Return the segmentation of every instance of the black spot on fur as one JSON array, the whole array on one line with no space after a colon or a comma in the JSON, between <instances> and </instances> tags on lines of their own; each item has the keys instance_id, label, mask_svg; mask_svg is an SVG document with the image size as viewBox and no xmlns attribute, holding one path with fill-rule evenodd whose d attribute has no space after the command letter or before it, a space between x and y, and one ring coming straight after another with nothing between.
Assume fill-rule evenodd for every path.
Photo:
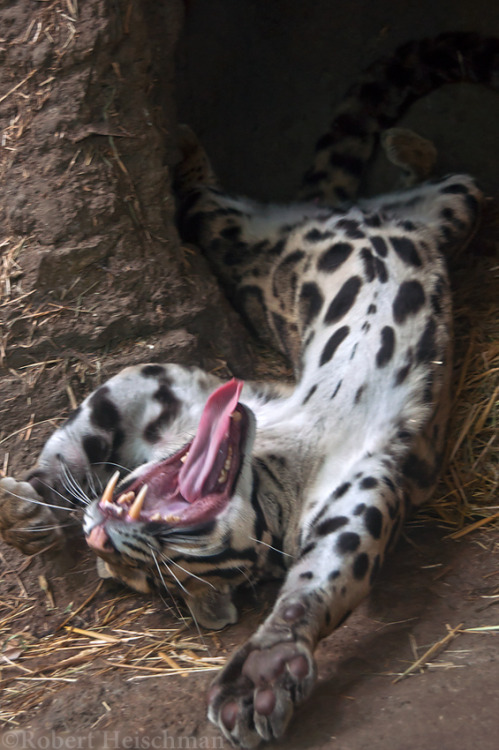
<instances>
[{"instance_id":1,"label":"black spot on fur","mask_svg":"<svg viewBox=\"0 0 499 750\"><path fill-rule=\"evenodd\" d=\"M423 306L425 302L425 295L424 290L420 282L416 280L404 281L400 286L393 304L393 314L395 322L399 324L404 323L408 316L416 314Z\"/></svg>"},{"instance_id":2,"label":"black spot on fur","mask_svg":"<svg viewBox=\"0 0 499 750\"><path fill-rule=\"evenodd\" d=\"M393 328L389 326L385 326L381 331L381 345L376 355L376 366L379 368L386 366L393 356L395 345L395 336Z\"/></svg>"},{"instance_id":3,"label":"black spot on fur","mask_svg":"<svg viewBox=\"0 0 499 750\"><path fill-rule=\"evenodd\" d=\"M296 250L285 256L280 262L278 268L283 268L287 266L294 265L296 264L305 257L305 252L302 250Z\"/></svg>"},{"instance_id":4,"label":"black spot on fur","mask_svg":"<svg viewBox=\"0 0 499 750\"><path fill-rule=\"evenodd\" d=\"M336 225L339 228L343 229L348 238L355 239L360 239L365 238L365 233L360 229L359 222L352 219L343 218L338 221Z\"/></svg>"},{"instance_id":5,"label":"black spot on fur","mask_svg":"<svg viewBox=\"0 0 499 750\"><path fill-rule=\"evenodd\" d=\"M353 573L354 577L358 580L362 580L366 574L369 567L369 559L368 555L364 551L356 556L353 566Z\"/></svg>"},{"instance_id":6,"label":"black spot on fur","mask_svg":"<svg viewBox=\"0 0 499 750\"><path fill-rule=\"evenodd\" d=\"M468 189L465 185L457 183L454 183L447 185L440 189L441 194L464 194L468 193Z\"/></svg>"},{"instance_id":7,"label":"black spot on fur","mask_svg":"<svg viewBox=\"0 0 499 750\"><path fill-rule=\"evenodd\" d=\"M371 282L375 279L376 275L376 271L375 267L374 258L368 247L361 248L361 255L363 263L364 269L364 274L367 281Z\"/></svg>"},{"instance_id":8,"label":"black spot on fur","mask_svg":"<svg viewBox=\"0 0 499 750\"><path fill-rule=\"evenodd\" d=\"M401 237L391 237L390 240L395 251L401 260L408 265L415 267L421 267L422 262L417 251L415 243L408 238L403 236Z\"/></svg>"},{"instance_id":9,"label":"black spot on fur","mask_svg":"<svg viewBox=\"0 0 499 750\"><path fill-rule=\"evenodd\" d=\"M354 516L358 516L362 514L365 510L366 506L365 503L360 503L354 508L353 513Z\"/></svg>"},{"instance_id":10,"label":"black spot on fur","mask_svg":"<svg viewBox=\"0 0 499 750\"><path fill-rule=\"evenodd\" d=\"M377 214L367 214L364 218L364 222L366 226L374 228L377 228L381 226L381 219L379 215Z\"/></svg>"},{"instance_id":11,"label":"black spot on fur","mask_svg":"<svg viewBox=\"0 0 499 750\"><path fill-rule=\"evenodd\" d=\"M318 536L324 536L333 532L347 524L348 524L348 518L344 516L338 516L326 520L320 523L317 527L316 532Z\"/></svg>"},{"instance_id":12,"label":"black spot on fur","mask_svg":"<svg viewBox=\"0 0 499 750\"><path fill-rule=\"evenodd\" d=\"M326 343L320 358L319 366L322 366L331 360L338 347L348 335L351 329L347 326L343 326L335 331Z\"/></svg>"},{"instance_id":13,"label":"black spot on fur","mask_svg":"<svg viewBox=\"0 0 499 750\"><path fill-rule=\"evenodd\" d=\"M367 310L367 314L373 314L377 312L377 306L374 304L370 304Z\"/></svg>"},{"instance_id":14,"label":"black spot on fur","mask_svg":"<svg viewBox=\"0 0 499 750\"><path fill-rule=\"evenodd\" d=\"M305 241L313 243L320 242L333 237L333 233L329 231L322 231L317 228L313 228L307 232L304 236Z\"/></svg>"},{"instance_id":15,"label":"black spot on fur","mask_svg":"<svg viewBox=\"0 0 499 750\"><path fill-rule=\"evenodd\" d=\"M164 429L174 420L178 413L180 405L179 402L170 391L171 400L162 401L159 397L160 402L165 404L159 416L145 427L143 434L144 439L148 442L153 443L157 442L161 437ZM166 397L166 394L162 391L160 386L160 389L156 392L155 397L160 393Z\"/></svg>"},{"instance_id":16,"label":"black spot on fur","mask_svg":"<svg viewBox=\"0 0 499 750\"><path fill-rule=\"evenodd\" d=\"M269 255L278 257L282 252L283 251L286 244L286 240L285 239L281 239L272 247L270 247L268 251Z\"/></svg>"},{"instance_id":17,"label":"black spot on fur","mask_svg":"<svg viewBox=\"0 0 499 750\"><path fill-rule=\"evenodd\" d=\"M371 237L371 242L374 248L376 253L381 257L386 257L388 252L388 247L384 239L380 236Z\"/></svg>"},{"instance_id":18,"label":"black spot on fur","mask_svg":"<svg viewBox=\"0 0 499 750\"><path fill-rule=\"evenodd\" d=\"M335 580L341 575L341 571L339 570L334 570L329 574L328 578L330 581Z\"/></svg>"},{"instance_id":19,"label":"black spot on fur","mask_svg":"<svg viewBox=\"0 0 499 750\"><path fill-rule=\"evenodd\" d=\"M110 465L114 463L119 463L120 459L119 450L123 444L125 439L125 434L123 429L117 428L114 432L111 449L111 454L107 460Z\"/></svg>"},{"instance_id":20,"label":"black spot on fur","mask_svg":"<svg viewBox=\"0 0 499 750\"><path fill-rule=\"evenodd\" d=\"M153 395L154 399L163 404L168 404L172 406L179 404L178 400L171 389L166 381L161 381L157 390Z\"/></svg>"},{"instance_id":21,"label":"black spot on fur","mask_svg":"<svg viewBox=\"0 0 499 750\"><path fill-rule=\"evenodd\" d=\"M301 288L299 297L300 315L301 318L305 327L309 325L318 315L322 307L324 301L323 296L318 286L315 282L306 282Z\"/></svg>"},{"instance_id":22,"label":"black spot on fur","mask_svg":"<svg viewBox=\"0 0 499 750\"><path fill-rule=\"evenodd\" d=\"M381 535L383 518L382 514L378 508L374 506L370 506L372 507L367 508L364 518L364 520L366 527L369 532L375 539L379 539Z\"/></svg>"},{"instance_id":23,"label":"black spot on fur","mask_svg":"<svg viewBox=\"0 0 499 750\"><path fill-rule=\"evenodd\" d=\"M309 571L307 571L302 573L301 573L299 577L302 579L307 580L311 580L314 576L313 572Z\"/></svg>"},{"instance_id":24,"label":"black spot on fur","mask_svg":"<svg viewBox=\"0 0 499 750\"><path fill-rule=\"evenodd\" d=\"M378 481L375 477L370 476L364 477L360 483L360 488L366 490L371 489L377 486L378 485Z\"/></svg>"},{"instance_id":25,"label":"black spot on fur","mask_svg":"<svg viewBox=\"0 0 499 750\"><path fill-rule=\"evenodd\" d=\"M404 476L413 481L419 488L426 489L430 488L435 482L437 474L437 469L425 460L420 458L415 453L410 453L406 459L403 466L403 472Z\"/></svg>"},{"instance_id":26,"label":"black spot on fur","mask_svg":"<svg viewBox=\"0 0 499 750\"><path fill-rule=\"evenodd\" d=\"M310 389L303 401L301 405L305 405L310 399L317 389L317 384L314 384Z\"/></svg>"},{"instance_id":27,"label":"black spot on fur","mask_svg":"<svg viewBox=\"0 0 499 750\"><path fill-rule=\"evenodd\" d=\"M91 397L89 403L91 410L91 422L98 427L104 430L109 431L113 430L119 425L121 420L119 412L115 404L108 398L109 390L109 386L101 386Z\"/></svg>"},{"instance_id":28,"label":"black spot on fur","mask_svg":"<svg viewBox=\"0 0 499 750\"><path fill-rule=\"evenodd\" d=\"M108 455L110 447L109 443L103 436L91 435L86 435L82 441L82 446L90 464L93 464L98 462L105 461Z\"/></svg>"},{"instance_id":29,"label":"black spot on fur","mask_svg":"<svg viewBox=\"0 0 499 750\"><path fill-rule=\"evenodd\" d=\"M325 316L324 323L329 324L338 322L353 306L358 293L362 285L361 279L357 276L353 276L345 282L330 304Z\"/></svg>"},{"instance_id":30,"label":"black spot on fur","mask_svg":"<svg viewBox=\"0 0 499 750\"><path fill-rule=\"evenodd\" d=\"M165 369L162 365L154 364L149 364L151 365L146 365L141 368L140 372L142 376L147 377L153 377L157 378L165 375Z\"/></svg>"},{"instance_id":31,"label":"black spot on fur","mask_svg":"<svg viewBox=\"0 0 499 750\"><path fill-rule=\"evenodd\" d=\"M301 553L300 558L305 556L315 549L316 545L316 542L312 542L305 546L305 547Z\"/></svg>"},{"instance_id":32,"label":"black spot on fur","mask_svg":"<svg viewBox=\"0 0 499 750\"><path fill-rule=\"evenodd\" d=\"M341 379L336 386L336 387L331 396L330 400L331 400L335 398L342 384L342 383Z\"/></svg>"},{"instance_id":33,"label":"black spot on fur","mask_svg":"<svg viewBox=\"0 0 499 750\"><path fill-rule=\"evenodd\" d=\"M330 246L320 257L317 265L318 271L333 272L344 263L351 253L353 249L351 244L343 242L339 242Z\"/></svg>"},{"instance_id":34,"label":"black spot on fur","mask_svg":"<svg viewBox=\"0 0 499 750\"><path fill-rule=\"evenodd\" d=\"M339 535L336 545L338 552L345 554L349 552L353 552L357 550L360 544L360 537L357 533L353 532L344 532Z\"/></svg>"},{"instance_id":35,"label":"black spot on fur","mask_svg":"<svg viewBox=\"0 0 499 750\"><path fill-rule=\"evenodd\" d=\"M410 371L412 364L412 357L405 365L398 370L395 376L394 382L396 386L401 385L405 380Z\"/></svg>"},{"instance_id":36,"label":"black spot on fur","mask_svg":"<svg viewBox=\"0 0 499 750\"><path fill-rule=\"evenodd\" d=\"M431 317L428 321L426 326L416 348L416 358L419 363L429 362L435 359L437 354L436 339L435 340L436 328L435 320Z\"/></svg>"},{"instance_id":37,"label":"black spot on fur","mask_svg":"<svg viewBox=\"0 0 499 750\"><path fill-rule=\"evenodd\" d=\"M376 257L374 260L375 266L375 270L379 280L382 283L386 283L389 277L386 265L380 258Z\"/></svg>"},{"instance_id":38,"label":"black spot on fur","mask_svg":"<svg viewBox=\"0 0 499 750\"><path fill-rule=\"evenodd\" d=\"M342 497L349 490L351 485L350 482L344 482L335 489L332 495L332 499L336 500Z\"/></svg>"}]
</instances>

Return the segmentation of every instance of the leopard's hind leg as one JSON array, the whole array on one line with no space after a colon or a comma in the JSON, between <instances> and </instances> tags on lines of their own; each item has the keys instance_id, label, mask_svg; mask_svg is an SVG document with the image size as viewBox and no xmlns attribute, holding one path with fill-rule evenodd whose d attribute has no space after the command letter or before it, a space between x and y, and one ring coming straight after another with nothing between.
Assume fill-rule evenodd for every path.
<instances>
[{"instance_id":1,"label":"leopard's hind leg","mask_svg":"<svg viewBox=\"0 0 499 750\"><path fill-rule=\"evenodd\" d=\"M304 260L304 253L293 245L293 230L307 219L328 217L332 211L309 203L295 204L287 206L269 206L244 198L233 198L217 187L213 170L204 151L189 129L183 128L181 144L185 158L178 166L175 180L178 204L177 219L180 233L184 241L191 242L203 251L232 304L244 315L249 327L296 362L300 348L298 329L295 318L294 285L281 283L277 295L273 282L275 268L281 264L283 276L292 276Z\"/></svg>"}]
</instances>

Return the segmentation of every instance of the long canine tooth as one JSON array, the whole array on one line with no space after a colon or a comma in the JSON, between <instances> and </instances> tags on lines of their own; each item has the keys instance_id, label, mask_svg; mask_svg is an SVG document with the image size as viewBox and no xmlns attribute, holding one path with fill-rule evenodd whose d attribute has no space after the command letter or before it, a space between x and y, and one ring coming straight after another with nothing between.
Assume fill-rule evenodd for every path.
<instances>
[{"instance_id":1,"label":"long canine tooth","mask_svg":"<svg viewBox=\"0 0 499 750\"><path fill-rule=\"evenodd\" d=\"M104 504L112 502L112 497L120 475L119 471L116 471L111 478L108 483L102 495L100 502Z\"/></svg>"},{"instance_id":2,"label":"long canine tooth","mask_svg":"<svg viewBox=\"0 0 499 750\"><path fill-rule=\"evenodd\" d=\"M128 517L134 520L138 520L142 509L147 492L148 488L147 484L144 484L137 495L133 503L128 512Z\"/></svg>"},{"instance_id":3,"label":"long canine tooth","mask_svg":"<svg viewBox=\"0 0 499 750\"><path fill-rule=\"evenodd\" d=\"M133 502L135 498L135 494L132 490L121 495L116 501L118 505L122 506L129 503Z\"/></svg>"}]
</instances>

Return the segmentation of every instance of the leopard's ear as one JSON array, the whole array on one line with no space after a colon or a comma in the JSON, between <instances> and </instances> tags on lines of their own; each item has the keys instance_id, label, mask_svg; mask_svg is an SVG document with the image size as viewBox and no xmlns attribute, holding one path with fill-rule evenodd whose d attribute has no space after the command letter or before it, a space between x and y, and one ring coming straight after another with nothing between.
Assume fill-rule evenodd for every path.
<instances>
[{"instance_id":1,"label":"leopard's ear","mask_svg":"<svg viewBox=\"0 0 499 750\"><path fill-rule=\"evenodd\" d=\"M191 596L186 596L183 600L190 611L193 618L198 624L207 629L212 630L219 630L228 625L236 623L238 619L238 611L232 601L232 592L229 588L225 590L219 590L206 586L202 590L198 590Z\"/></svg>"}]
</instances>

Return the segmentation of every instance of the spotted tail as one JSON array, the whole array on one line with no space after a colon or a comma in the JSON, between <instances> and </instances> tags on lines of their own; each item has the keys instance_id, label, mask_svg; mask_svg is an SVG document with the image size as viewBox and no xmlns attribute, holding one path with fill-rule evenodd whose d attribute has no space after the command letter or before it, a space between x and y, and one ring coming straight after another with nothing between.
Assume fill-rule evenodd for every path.
<instances>
[{"instance_id":1,"label":"spotted tail","mask_svg":"<svg viewBox=\"0 0 499 750\"><path fill-rule=\"evenodd\" d=\"M366 166L374 150L380 132L392 126L414 101L443 85L460 82L480 83L499 89L499 39L466 32L445 33L437 37L403 44L392 56L375 62L348 91L335 112L329 131L317 141L314 163L302 180L301 197L331 204L349 201L355 198Z\"/></svg>"}]
</instances>

